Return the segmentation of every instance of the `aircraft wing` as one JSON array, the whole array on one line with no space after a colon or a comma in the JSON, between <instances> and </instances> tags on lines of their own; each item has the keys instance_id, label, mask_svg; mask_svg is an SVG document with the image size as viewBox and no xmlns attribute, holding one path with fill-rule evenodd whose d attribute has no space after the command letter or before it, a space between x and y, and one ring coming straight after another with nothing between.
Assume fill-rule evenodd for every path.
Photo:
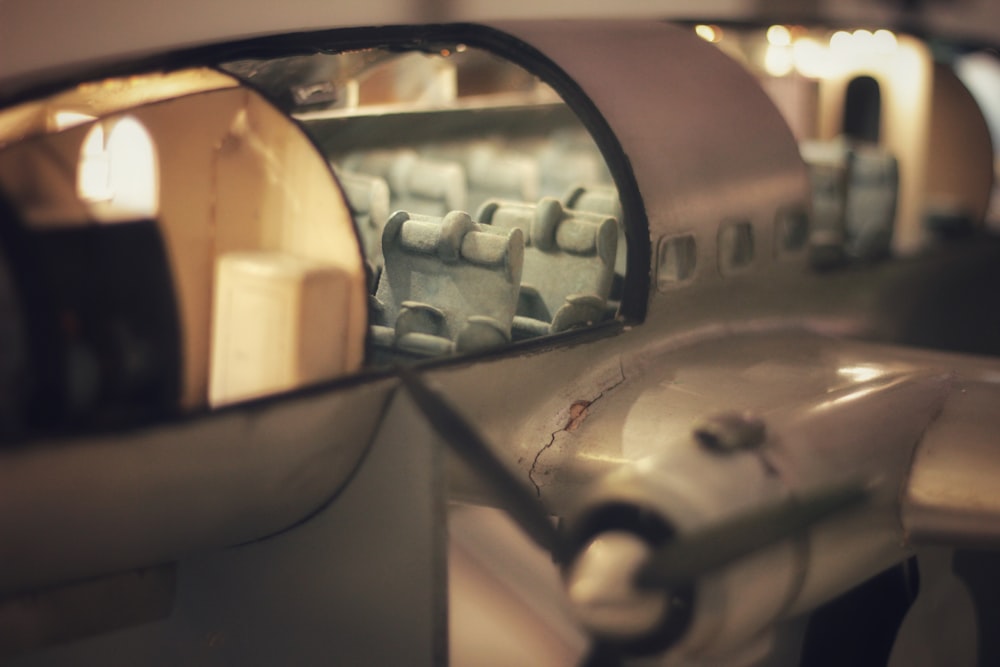
<instances>
[{"instance_id":1,"label":"aircraft wing","mask_svg":"<svg viewBox=\"0 0 1000 667\"><path fill-rule=\"evenodd\" d=\"M755 330L705 331L664 344L663 352L619 359L622 377L555 436L531 469L542 496L570 520L563 549L571 554L563 568L573 613L596 641L628 646L624 652L645 650L620 639L622 618L641 618L639 598L623 592L630 577L617 577L591 554L619 548L608 545L623 534L639 535L650 551L636 561L636 583L649 571L650 588L668 590L674 607L694 611L654 631L659 637L672 636L671 655L694 660L720 660L756 636L797 616L809 613L935 546L974 555L996 547L1000 512L993 479L1000 464L993 441L999 417L1000 365L994 359L867 342L819 334L759 327ZM947 570L965 578L977 605L980 625L992 614L989 579L956 566ZM851 483L867 488L868 497L798 523L793 510L848 497ZM986 633L980 634L980 663L995 653ZM889 634L893 638L909 603L905 604ZM595 473L599 459L607 462L606 473ZM579 562L599 563L580 574ZM607 562L626 563L625 552ZM933 590L933 573L921 585Z\"/></svg>"},{"instance_id":2,"label":"aircraft wing","mask_svg":"<svg viewBox=\"0 0 1000 667\"><path fill-rule=\"evenodd\" d=\"M1000 545L1000 496L997 485L1000 474L1000 386L988 371L956 378L937 418L931 423L917 447L902 501L902 520L908 541L914 544L943 544L993 549Z\"/></svg>"}]
</instances>

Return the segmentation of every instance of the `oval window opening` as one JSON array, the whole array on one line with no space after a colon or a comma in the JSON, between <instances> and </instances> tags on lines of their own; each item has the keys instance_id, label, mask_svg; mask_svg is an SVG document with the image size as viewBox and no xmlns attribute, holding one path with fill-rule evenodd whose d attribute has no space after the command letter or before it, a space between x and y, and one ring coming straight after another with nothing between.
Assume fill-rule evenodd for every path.
<instances>
[{"instance_id":1,"label":"oval window opening","mask_svg":"<svg viewBox=\"0 0 1000 667\"><path fill-rule=\"evenodd\" d=\"M591 326L616 317L625 273L626 247L621 204L604 158L574 112L551 87L526 70L490 52L460 44L443 44L414 51L378 49L227 63L222 68L252 83L300 122L331 164L352 210L370 274L370 362L377 365L492 349L515 342Z\"/></svg>"}]
</instances>

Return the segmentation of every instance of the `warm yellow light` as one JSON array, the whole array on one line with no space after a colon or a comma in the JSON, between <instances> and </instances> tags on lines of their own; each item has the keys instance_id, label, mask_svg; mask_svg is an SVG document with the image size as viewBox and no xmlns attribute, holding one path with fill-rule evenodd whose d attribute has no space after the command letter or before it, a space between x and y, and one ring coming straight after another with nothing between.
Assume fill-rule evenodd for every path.
<instances>
[{"instance_id":1,"label":"warm yellow light","mask_svg":"<svg viewBox=\"0 0 1000 667\"><path fill-rule=\"evenodd\" d=\"M698 36L707 41L714 43L716 43L720 41L722 37L722 30L717 26L703 24L695 25L695 31Z\"/></svg>"},{"instance_id":2,"label":"warm yellow light","mask_svg":"<svg viewBox=\"0 0 1000 667\"><path fill-rule=\"evenodd\" d=\"M867 364L860 364L858 365L842 367L837 370L838 375L846 379L856 383L863 383L878 378L886 373L885 369L881 367Z\"/></svg>"},{"instance_id":3,"label":"warm yellow light","mask_svg":"<svg viewBox=\"0 0 1000 667\"><path fill-rule=\"evenodd\" d=\"M769 44L776 46L782 47L791 45L791 32L785 25L771 25L766 32L766 37Z\"/></svg>"},{"instance_id":4,"label":"warm yellow light","mask_svg":"<svg viewBox=\"0 0 1000 667\"><path fill-rule=\"evenodd\" d=\"M124 221L155 217L158 210L158 167L155 147L149 134L139 120L126 116L115 120L94 123L81 146L77 175L77 191L79 198L88 204L95 219L104 222Z\"/></svg>"},{"instance_id":5,"label":"warm yellow light","mask_svg":"<svg viewBox=\"0 0 1000 667\"><path fill-rule=\"evenodd\" d=\"M830 50L838 52L838 57L851 56L859 56L865 58L871 58L874 54L887 55L894 53L897 48L897 37L889 30L881 29L874 32L866 29L857 29L850 33L843 31L837 31L830 38Z\"/></svg>"},{"instance_id":6,"label":"warm yellow light","mask_svg":"<svg viewBox=\"0 0 1000 667\"><path fill-rule=\"evenodd\" d=\"M873 35L870 30L862 29L857 29L852 33L853 47L858 50L871 49L873 41Z\"/></svg>"},{"instance_id":7,"label":"warm yellow light","mask_svg":"<svg viewBox=\"0 0 1000 667\"><path fill-rule=\"evenodd\" d=\"M879 29L873 35L873 44L876 50L882 53L892 53L897 47L897 40L894 33L885 29Z\"/></svg>"},{"instance_id":8,"label":"warm yellow light","mask_svg":"<svg viewBox=\"0 0 1000 667\"><path fill-rule=\"evenodd\" d=\"M849 49L853 43L853 39L851 34L845 31L837 31L830 37L829 44L831 49L841 51Z\"/></svg>"},{"instance_id":9,"label":"warm yellow light","mask_svg":"<svg viewBox=\"0 0 1000 667\"><path fill-rule=\"evenodd\" d=\"M79 198L90 203L111 201L113 193L110 181L110 162L105 143L105 134L103 124L97 123L90 129L81 147L77 178L77 190Z\"/></svg>"},{"instance_id":10,"label":"warm yellow light","mask_svg":"<svg viewBox=\"0 0 1000 667\"><path fill-rule=\"evenodd\" d=\"M794 65L792 48L784 47L771 44L767 48L765 55L764 64L765 70L772 76L778 77L785 76L792 72Z\"/></svg>"},{"instance_id":11,"label":"warm yellow light","mask_svg":"<svg viewBox=\"0 0 1000 667\"><path fill-rule=\"evenodd\" d=\"M794 42L792 49L794 67L803 76L811 78L822 78L828 76L830 72L829 51L823 44L810 37L802 37Z\"/></svg>"}]
</instances>

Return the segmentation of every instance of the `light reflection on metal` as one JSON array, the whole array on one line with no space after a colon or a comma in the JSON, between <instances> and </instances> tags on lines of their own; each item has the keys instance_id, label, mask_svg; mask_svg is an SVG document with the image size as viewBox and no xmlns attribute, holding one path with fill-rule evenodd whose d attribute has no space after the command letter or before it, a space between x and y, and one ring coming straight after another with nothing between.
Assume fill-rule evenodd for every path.
<instances>
[{"instance_id":1,"label":"light reflection on metal","mask_svg":"<svg viewBox=\"0 0 1000 667\"><path fill-rule=\"evenodd\" d=\"M857 402L874 393L881 389L880 385L869 386L861 387L849 393L839 396L817 406L815 410L820 411L829 409L835 406L839 406Z\"/></svg>"},{"instance_id":2,"label":"light reflection on metal","mask_svg":"<svg viewBox=\"0 0 1000 667\"><path fill-rule=\"evenodd\" d=\"M842 367L837 370L837 374L853 382L861 383L873 380L883 375L885 371L882 367L868 364L858 364L849 366Z\"/></svg>"},{"instance_id":3,"label":"light reflection on metal","mask_svg":"<svg viewBox=\"0 0 1000 667\"><path fill-rule=\"evenodd\" d=\"M625 457L615 456L600 453L584 452L578 455L579 459L617 465L632 463L631 459Z\"/></svg>"}]
</instances>

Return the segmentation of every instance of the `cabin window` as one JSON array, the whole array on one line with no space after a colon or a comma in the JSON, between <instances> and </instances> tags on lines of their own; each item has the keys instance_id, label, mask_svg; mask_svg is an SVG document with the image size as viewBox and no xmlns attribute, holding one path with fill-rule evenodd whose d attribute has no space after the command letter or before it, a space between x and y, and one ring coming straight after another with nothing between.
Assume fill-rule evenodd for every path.
<instances>
[{"instance_id":1,"label":"cabin window","mask_svg":"<svg viewBox=\"0 0 1000 667\"><path fill-rule=\"evenodd\" d=\"M808 246L810 231L810 221L808 212L802 207L792 206L794 207L783 207L778 210L775 217L775 256L780 258L796 256Z\"/></svg>"},{"instance_id":2,"label":"cabin window","mask_svg":"<svg viewBox=\"0 0 1000 667\"><path fill-rule=\"evenodd\" d=\"M729 275L746 269L752 264L755 254L753 225L748 221L728 221L723 223L719 230L718 237L718 263L720 272L724 275Z\"/></svg>"},{"instance_id":3,"label":"cabin window","mask_svg":"<svg viewBox=\"0 0 1000 667\"><path fill-rule=\"evenodd\" d=\"M694 277L697 261L696 244L694 236L690 234L662 239L659 244L657 268L657 286L659 290L665 291L684 283Z\"/></svg>"}]
</instances>

